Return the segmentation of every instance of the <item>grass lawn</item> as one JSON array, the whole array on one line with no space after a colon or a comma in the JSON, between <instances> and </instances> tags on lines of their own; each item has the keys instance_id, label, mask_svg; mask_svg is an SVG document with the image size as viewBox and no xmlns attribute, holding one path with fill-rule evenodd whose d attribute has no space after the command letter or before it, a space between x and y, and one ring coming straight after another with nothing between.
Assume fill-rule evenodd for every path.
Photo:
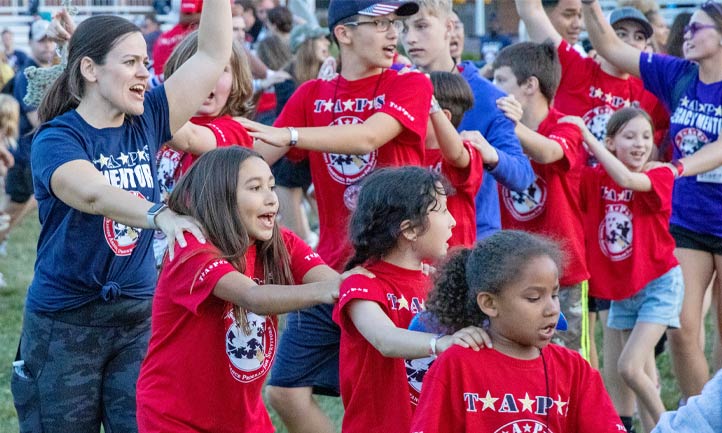
<instances>
[{"instance_id":1,"label":"grass lawn","mask_svg":"<svg viewBox=\"0 0 722 433\"><path fill-rule=\"evenodd\" d=\"M22 314L26 290L32 277L37 237L39 232L36 213L32 213L11 236L8 248L8 257L0 257L0 270L8 282L8 287L0 289L0 432L18 432L17 420L10 391L10 383L11 363L14 358L21 326ZM680 395L670 371L669 353L665 353L657 360L662 380L662 396L667 408L676 408ZM322 406L333 418L340 430L340 423L343 412L340 399L323 397L319 399ZM287 432L272 412L272 417L279 433ZM707 329L711 330L711 321L707 321ZM711 350L708 337L707 354ZM596 338L601 342L601 335Z\"/></svg>"}]
</instances>

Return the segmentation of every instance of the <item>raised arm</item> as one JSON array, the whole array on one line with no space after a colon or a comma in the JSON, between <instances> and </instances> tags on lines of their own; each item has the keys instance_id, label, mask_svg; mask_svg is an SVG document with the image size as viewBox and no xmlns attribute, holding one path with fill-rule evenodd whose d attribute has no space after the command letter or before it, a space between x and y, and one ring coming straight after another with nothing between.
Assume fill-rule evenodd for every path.
<instances>
[{"instance_id":1,"label":"raised arm","mask_svg":"<svg viewBox=\"0 0 722 433\"><path fill-rule=\"evenodd\" d=\"M525 25L531 41L538 43L542 43L550 39L557 49L562 41L562 37L553 26L546 13L543 7L541 0L515 0L516 8L519 15Z\"/></svg>"},{"instance_id":2,"label":"raised arm","mask_svg":"<svg viewBox=\"0 0 722 433\"><path fill-rule=\"evenodd\" d=\"M722 165L722 137L717 140L706 144L696 152L694 154L686 156L680 159L684 167L684 171L681 176L691 176L712 170Z\"/></svg>"},{"instance_id":3,"label":"raised arm","mask_svg":"<svg viewBox=\"0 0 722 433\"><path fill-rule=\"evenodd\" d=\"M164 84L169 106L171 133L175 132L191 117L213 89L225 66L229 62L231 55L232 37L231 8L229 0L206 0L203 5L198 36L198 51L176 71Z\"/></svg>"},{"instance_id":4,"label":"raised arm","mask_svg":"<svg viewBox=\"0 0 722 433\"><path fill-rule=\"evenodd\" d=\"M639 62L641 51L627 44L617 37L615 31L605 18L599 2L595 0L582 0L582 8L585 25L592 44L598 54L618 68L640 78Z\"/></svg>"},{"instance_id":5,"label":"raised arm","mask_svg":"<svg viewBox=\"0 0 722 433\"><path fill-rule=\"evenodd\" d=\"M440 110L430 115L430 119L433 127L433 133L435 134L443 159L453 166L462 169L468 167L471 160L468 150L464 147L462 138L453 126L451 122L443 111ZM431 129L426 133L432 133Z\"/></svg>"},{"instance_id":6,"label":"raised arm","mask_svg":"<svg viewBox=\"0 0 722 433\"><path fill-rule=\"evenodd\" d=\"M599 162L614 181L621 186L635 191L644 192L651 191L652 187L651 181L647 175L643 173L630 171L626 166L601 143L597 139L587 128L581 118L574 116L566 116L558 121L574 124L579 127L582 132L583 137L589 148Z\"/></svg>"}]
</instances>

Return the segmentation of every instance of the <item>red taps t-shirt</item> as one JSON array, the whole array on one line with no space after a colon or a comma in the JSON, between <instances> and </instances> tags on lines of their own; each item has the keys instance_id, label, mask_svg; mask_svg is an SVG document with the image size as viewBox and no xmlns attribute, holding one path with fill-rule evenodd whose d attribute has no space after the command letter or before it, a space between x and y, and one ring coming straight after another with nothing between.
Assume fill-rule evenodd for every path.
<instances>
[{"instance_id":1,"label":"red taps t-shirt","mask_svg":"<svg viewBox=\"0 0 722 433\"><path fill-rule=\"evenodd\" d=\"M287 126L304 127L354 124L362 123L375 113L380 112L390 115L405 128L398 136L371 153L364 155L354 155L313 152L307 152L319 211L320 238L317 250L323 259L334 269L341 270L352 253L348 238L347 229L350 213L354 208L359 189L359 182L377 168L390 166L423 165L424 145L432 88L430 80L421 73L399 74L395 71L385 69L382 73L350 82L340 75L329 81L315 80L304 83L292 96L275 122L275 126L283 127Z\"/></svg>"},{"instance_id":2,"label":"red taps t-shirt","mask_svg":"<svg viewBox=\"0 0 722 433\"><path fill-rule=\"evenodd\" d=\"M589 278L586 263L582 222L579 204L579 190L578 186L580 171L586 160L582 142L581 131L574 125L557 121L565 115L554 109L550 109L549 114L539 126L537 132L561 145L565 157L551 164L531 163L536 176L535 182L522 192L512 191L500 185L499 190L501 205L502 228L507 229L516 229L545 235L562 242L567 261L560 279L560 286L570 286L575 285Z\"/></svg>"},{"instance_id":3,"label":"red taps t-shirt","mask_svg":"<svg viewBox=\"0 0 722 433\"><path fill-rule=\"evenodd\" d=\"M589 295L599 298L617 300L629 298L638 292L651 281L661 276L678 264L674 254L675 243L669 231L669 223L674 175L667 167L660 167L645 172L652 184L652 190L647 192L637 192L620 187L606 172L602 166L592 168L584 167L581 178L581 201L587 247L587 260L591 274Z\"/></svg>"},{"instance_id":4,"label":"red taps t-shirt","mask_svg":"<svg viewBox=\"0 0 722 433\"><path fill-rule=\"evenodd\" d=\"M349 302L358 299L376 302L398 328L407 328L415 314L423 310L430 283L429 277L421 272L398 267L387 262L379 261L365 267L376 276L372 279L362 275L349 276L341 285L339 301L333 313L333 320L340 325L341 330L339 368L340 388L345 411L342 427L343 433L368 433L409 432L412 412L404 358L386 358L359 333L345 309Z\"/></svg>"},{"instance_id":5,"label":"red taps t-shirt","mask_svg":"<svg viewBox=\"0 0 722 433\"><path fill-rule=\"evenodd\" d=\"M440 355L427 374L410 431L414 433L515 433L549 432L560 433L618 433L625 430L604 387L601 377L579 354L551 343L542 350L542 355L530 361L513 358L492 349L473 350L454 345Z\"/></svg>"},{"instance_id":6,"label":"red taps t-shirt","mask_svg":"<svg viewBox=\"0 0 722 433\"><path fill-rule=\"evenodd\" d=\"M187 247L181 249L176 245L176 256L172 262L166 261L159 278L154 299L152 317L152 332L147 355L142 366L137 386L137 415L140 432L226 432L269 433L274 431L261 396L262 385L274 359L278 340L277 317L246 312L246 318L251 331L248 335L236 322L232 304L213 295L213 289L223 276L237 270L220 256L220 252L209 244L201 244L191 235L186 235ZM282 236L290 257L291 269L296 283L300 283L307 271L324 263L306 244L290 231L282 230ZM253 244L246 254L247 268L244 273L261 285L264 281L262 261L256 259L256 248Z\"/></svg>"}]
</instances>

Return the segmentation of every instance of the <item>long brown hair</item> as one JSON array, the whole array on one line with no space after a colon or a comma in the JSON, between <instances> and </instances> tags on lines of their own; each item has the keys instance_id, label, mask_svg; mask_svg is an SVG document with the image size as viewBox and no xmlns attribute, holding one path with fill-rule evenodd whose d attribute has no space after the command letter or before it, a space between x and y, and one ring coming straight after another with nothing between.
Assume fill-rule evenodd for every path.
<instances>
[{"instance_id":1,"label":"long brown hair","mask_svg":"<svg viewBox=\"0 0 722 433\"><path fill-rule=\"evenodd\" d=\"M41 123L51 119L70 110L77 108L84 94L85 88L85 80L80 72L82 58L88 57L98 65L104 64L108 53L124 38L128 35L135 32L140 33L140 29L127 19L110 15L100 15L88 18L79 24L69 43L67 65L65 69L52 85L42 100L38 108L38 117Z\"/></svg>"},{"instance_id":2,"label":"long brown hair","mask_svg":"<svg viewBox=\"0 0 722 433\"><path fill-rule=\"evenodd\" d=\"M317 58L315 48L315 40L323 37L317 38L310 38L304 41L299 47L295 55L295 59L293 63L293 74L298 85L317 78L323 62Z\"/></svg>"},{"instance_id":3,"label":"long brown hair","mask_svg":"<svg viewBox=\"0 0 722 433\"><path fill-rule=\"evenodd\" d=\"M226 103L219 115L243 116L247 116L252 110L251 98L253 93L252 82L252 77L248 60L244 51L235 40L232 45L232 52L230 61L230 65L232 70L232 87ZM198 31L196 30L188 35L176 47L167 61L164 67L164 76L167 80L177 69L197 52L198 44Z\"/></svg>"},{"instance_id":4,"label":"long brown hair","mask_svg":"<svg viewBox=\"0 0 722 433\"><path fill-rule=\"evenodd\" d=\"M245 256L251 243L248 233L241 219L237 203L237 190L239 171L244 161L250 158L262 158L257 152L238 146L231 146L213 150L202 155L191 167L174 188L168 200L168 207L179 214L192 216L200 223L209 242L220 252L220 256L242 273L246 270ZM257 261L261 263L263 268L263 283L287 285L295 283L290 267L290 258L278 226L274 225L272 237L267 241L256 241ZM234 312L236 319L248 336L250 330L246 315L247 309L234 304Z\"/></svg>"}]
</instances>

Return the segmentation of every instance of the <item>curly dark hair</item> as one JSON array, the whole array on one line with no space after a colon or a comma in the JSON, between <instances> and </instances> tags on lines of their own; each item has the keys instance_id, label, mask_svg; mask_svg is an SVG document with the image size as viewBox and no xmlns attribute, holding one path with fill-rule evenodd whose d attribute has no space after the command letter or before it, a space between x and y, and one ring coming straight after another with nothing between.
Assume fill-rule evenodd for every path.
<instances>
[{"instance_id":1,"label":"curly dark hair","mask_svg":"<svg viewBox=\"0 0 722 433\"><path fill-rule=\"evenodd\" d=\"M438 206L438 195L453 195L453 189L443 175L422 167L412 166L379 169L365 178L361 185L356 208L351 217L349 228L349 237L356 252L345 268L349 269L367 262L379 260L396 246L399 238L402 234L401 225L403 221L409 220L412 228L421 227L422 234L428 227L428 212Z\"/></svg>"},{"instance_id":2,"label":"curly dark hair","mask_svg":"<svg viewBox=\"0 0 722 433\"><path fill-rule=\"evenodd\" d=\"M542 256L547 256L555 262L558 269L562 269L563 253L557 243L545 237L517 230L503 230L484 240L480 241L471 249L462 249L453 254L441 268L426 302L427 311L433 315L437 324L446 332L452 333L467 326L483 326L488 318L477 305L477 294L484 292L498 294L506 287L516 282L522 274L521 270L530 260Z\"/></svg>"}]
</instances>

